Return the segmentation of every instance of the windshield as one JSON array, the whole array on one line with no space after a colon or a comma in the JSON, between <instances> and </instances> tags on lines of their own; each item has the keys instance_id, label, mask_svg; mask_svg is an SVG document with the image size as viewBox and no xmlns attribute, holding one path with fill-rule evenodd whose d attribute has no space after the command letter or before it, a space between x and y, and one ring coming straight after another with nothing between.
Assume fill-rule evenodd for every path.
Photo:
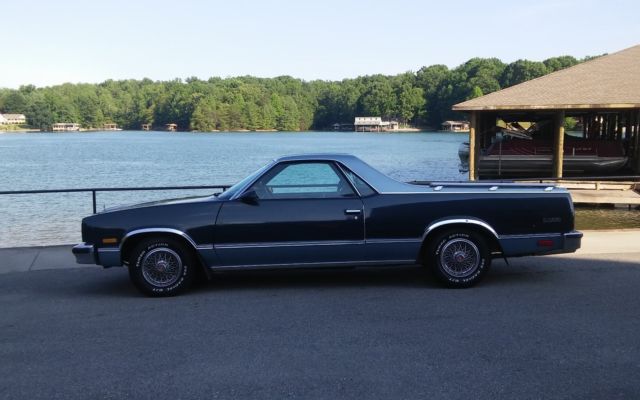
<instances>
[{"instance_id":1,"label":"windshield","mask_svg":"<svg viewBox=\"0 0 640 400\"><path fill-rule=\"evenodd\" d=\"M227 200L231 198L238 192L242 190L264 172L274 164L272 162L264 166L254 172L219 195L218 198L222 200Z\"/></svg>"}]
</instances>

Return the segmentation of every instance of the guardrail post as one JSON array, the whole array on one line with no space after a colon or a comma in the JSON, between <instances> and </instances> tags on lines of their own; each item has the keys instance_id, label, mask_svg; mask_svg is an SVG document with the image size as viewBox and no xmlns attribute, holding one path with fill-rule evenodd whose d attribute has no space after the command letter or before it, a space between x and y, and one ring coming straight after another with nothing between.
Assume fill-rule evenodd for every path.
<instances>
[{"instance_id":1,"label":"guardrail post","mask_svg":"<svg viewBox=\"0 0 640 400\"><path fill-rule=\"evenodd\" d=\"M97 210L96 197L96 191L94 190L92 190L92 196L93 210L93 214L96 214Z\"/></svg>"}]
</instances>

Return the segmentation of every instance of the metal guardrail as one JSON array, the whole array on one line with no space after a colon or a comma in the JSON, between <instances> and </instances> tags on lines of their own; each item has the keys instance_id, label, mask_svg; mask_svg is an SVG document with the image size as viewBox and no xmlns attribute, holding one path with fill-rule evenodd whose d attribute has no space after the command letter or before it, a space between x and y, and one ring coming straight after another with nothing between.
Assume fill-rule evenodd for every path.
<instances>
[{"instance_id":1,"label":"metal guardrail","mask_svg":"<svg viewBox=\"0 0 640 400\"><path fill-rule=\"evenodd\" d=\"M13 195L36 194L67 193L75 193L88 192L92 193L93 214L97 213L96 193L101 192L113 192L136 191L152 191L175 190L183 190L216 189L224 191L231 187L233 185L206 185L204 186L174 186L152 187L128 187L106 188L88 188L66 189L25 190L19 191L0 191L0 195Z\"/></svg>"},{"instance_id":2,"label":"metal guardrail","mask_svg":"<svg viewBox=\"0 0 640 400\"><path fill-rule=\"evenodd\" d=\"M86 192L92 194L92 207L94 215L97 211L96 193L101 192L149 191L180 190L191 190L214 189L225 191L233 185L192 185L190 186L170 186L148 187L122 187L100 188L53 189L33 190L11 191L0 191L0 195L17 195L40 194L71 193L79 193ZM546 181L577 180L592 181L629 181L640 182L640 176L636 175L628 175L624 176L577 177L563 178L520 178L509 180L490 180L474 181L480 183L515 183L514 181L524 182L525 181L542 183ZM434 183L471 184L475 182L465 181L412 181L408 183L420 185L430 185Z\"/></svg>"}]
</instances>

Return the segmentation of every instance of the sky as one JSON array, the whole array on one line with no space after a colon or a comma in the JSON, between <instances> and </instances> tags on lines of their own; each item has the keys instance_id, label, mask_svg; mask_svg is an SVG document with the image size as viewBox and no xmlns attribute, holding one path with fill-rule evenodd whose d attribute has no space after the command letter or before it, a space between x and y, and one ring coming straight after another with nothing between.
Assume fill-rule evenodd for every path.
<instances>
[{"instance_id":1,"label":"sky","mask_svg":"<svg viewBox=\"0 0 640 400\"><path fill-rule=\"evenodd\" d=\"M288 75L307 80L335 80L373 74L397 74L435 64L454 67L473 57L498 57L506 63L521 59L539 60L561 55L580 57L614 52L640 43L640 0L537 0L521 1L485 0L481 1L453 0L444 1L394 0L384 1L326 0L316 1L294 0L171 0L101 0L0 0L0 87L16 88L24 84L46 86L70 82L101 82L108 79L143 79L162 80L250 75L264 77Z\"/></svg>"}]
</instances>

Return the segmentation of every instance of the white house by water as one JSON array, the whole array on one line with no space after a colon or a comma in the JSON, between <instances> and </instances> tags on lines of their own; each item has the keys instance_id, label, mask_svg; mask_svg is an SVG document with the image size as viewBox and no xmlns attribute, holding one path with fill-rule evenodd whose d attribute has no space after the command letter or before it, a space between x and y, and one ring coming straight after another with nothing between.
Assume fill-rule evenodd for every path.
<instances>
[{"instance_id":1,"label":"white house by water","mask_svg":"<svg viewBox=\"0 0 640 400\"><path fill-rule=\"evenodd\" d=\"M23 114L0 114L0 125L21 125L26 124L26 116Z\"/></svg>"},{"instance_id":2,"label":"white house by water","mask_svg":"<svg viewBox=\"0 0 640 400\"><path fill-rule=\"evenodd\" d=\"M370 132L393 131L397 131L399 128L399 123L396 121L383 121L381 117L355 117L354 126L354 130L357 132Z\"/></svg>"}]
</instances>

